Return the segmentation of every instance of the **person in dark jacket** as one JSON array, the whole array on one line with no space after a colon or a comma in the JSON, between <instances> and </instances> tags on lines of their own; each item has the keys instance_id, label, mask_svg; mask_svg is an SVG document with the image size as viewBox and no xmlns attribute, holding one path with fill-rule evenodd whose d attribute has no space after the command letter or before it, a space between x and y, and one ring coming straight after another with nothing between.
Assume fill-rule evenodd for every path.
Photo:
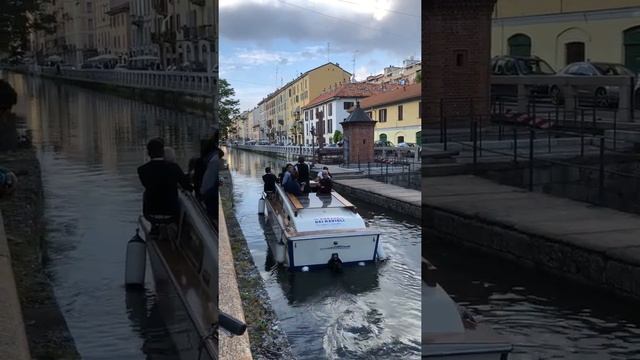
<instances>
[{"instance_id":1,"label":"person in dark jacket","mask_svg":"<svg viewBox=\"0 0 640 360\"><path fill-rule=\"evenodd\" d=\"M262 177L264 184L264 189L263 187L264 192L275 192L276 190L276 184L277 178L275 175L271 173L271 169L270 167L266 167L265 169L265 173Z\"/></svg>"},{"instance_id":2,"label":"person in dark jacket","mask_svg":"<svg viewBox=\"0 0 640 360\"><path fill-rule=\"evenodd\" d=\"M200 147L200 157L192 159L189 164L189 173L191 174L196 197L196 198L201 199L200 189L201 187L203 178L206 170L209 157L214 148L213 140L209 139L201 140Z\"/></svg>"},{"instance_id":3,"label":"person in dark jacket","mask_svg":"<svg viewBox=\"0 0 640 360\"><path fill-rule=\"evenodd\" d=\"M188 191L192 189L188 176L184 173L178 164L164 160L164 142L160 139L151 139L147 145L148 156L152 159L138 168L138 174L141 182L145 189L143 197L143 215L149 219L148 215L155 215L170 216L174 217L178 215L179 209L177 188L178 190L178 184Z\"/></svg>"},{"instance_id":4,"label":"person in dark jacket","mask_svg":"<svg viewBox=\"0 0 640 360\"><path fill-rule=\"evenodd\" d=\"M297 180L303 190L304 194L309 192L310 169L308 165L304 161L304 157L300 156L298 159L298 163L296 164L295 168L297 175Z\"/></svg>"}]
</instances>

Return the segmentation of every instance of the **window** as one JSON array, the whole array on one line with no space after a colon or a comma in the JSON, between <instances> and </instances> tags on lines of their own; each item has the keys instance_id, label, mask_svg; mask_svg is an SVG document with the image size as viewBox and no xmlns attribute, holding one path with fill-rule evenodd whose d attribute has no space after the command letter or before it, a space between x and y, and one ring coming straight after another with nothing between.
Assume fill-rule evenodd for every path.
<instances>
[{"instance_id":1,"label":"window","mask_svg":"<svg viewBox=\"0 0 640 360\"><path fill-rule=\"evenodd\" d=\"M585 57L585 44L582 42L571 42L566 44L565 43L566 64L571 64L571 63L584 61Z\"/></svg>"},{"instance_id":2,"label":"window","mask_svg":"<svg viewBox=\"0 0 640 360\"><path fill-rule=\"evenodd\" d=\"M180 29L181 25L180 18L180 14L177 14L176 17L176 25L177 29Z\"/></svg>"},{"instance_id":3,"label":"window","mask_svg":"<svg viewBox=\"0 0 640 360\"><path fill-rule=\"evenodd\" d=\"M524 34L515 34L508 39L509 55L514 56L531 56L531 38Z\"/></svg>"},{"instance_id":4,"label":"window","mask_svg":"<svg viewBox=\"0 0 640 360\"><path fill-rule=\"evenodd\" d=\"M385 109L382 109L378 110L378 121L381 122L386 122L387 120L387 110Z\"/></svg>"},{"instance_id":5,"label":"window","mask_svg":"<svg viewBox=\"0 0 640 360\"><path fill-rule=\"evenodd\" d=\"M634 72L640 72L640 25L635 27L631 28L624 31L624 52L625 66Z\"/></svg>"},{"instance_id":6,"label":"window","mask_svg":"<svg viewBox=\"0 0 640 360\"><path fill-rule=\"evenodd\" d=\"M331 120L327 120L327 133L331 134L333 133L332 124L333 122Z\"/></svg>"},{"instance_id":7,"label":"window","mask_svg":"<svg viewBox=\"0 0 640 360\"><path fill-rule=\"evenodd\" d=\"M466 65L467 60L468 56L468 52L465 50L456 50L455 53L456 62L456 66L461 67Z\"/></svg>"},{"instance_id":8,"label":"window","mask_svg":"<svg viewBox=\"0 0 640 360\"><path fill-rule=\"evenodd\" d=\"M397 139L397 143L399 143L397 144L404 143L404 136L398 136Z\"/></svg>"},{"instance_id":9,"label":"window","mask_svg":"<svg viewBox=\"0 0 640 360\"><path fill-rule=\"evenodd\" d=\"M399 121L403 120L403 105L399 105L398 108L398 119Z\"/></svg>"},{"instance_id":10,"label":"window","mask_svg":"<svg viewBox=\"0 0 640 360\"><path fill-rule=\"evenodd\" d=\"M348 110L350 109L354 106L353 102L344 102L343 104L343 108L344 110Z\"/></svg>"},{"instance_id":11,"label":"window","mask_svg":"<svg viewBox=\"0 0 640 360\"><path fill-rule=\"evenodd\" d=\"M92 4L91 2L87 2L86 5L87 9L87 13L92 13Z\"/></svg>"},{"instance_id":12,"label":"window","mask_svg":"<svg viewBox=\"0 0 640 360\"><path fill-rule=\"evenodd\" d=\"M332 103L330 103L326 106L328 106L328 116L332 116Z\"/></svg>"}]
</instances>

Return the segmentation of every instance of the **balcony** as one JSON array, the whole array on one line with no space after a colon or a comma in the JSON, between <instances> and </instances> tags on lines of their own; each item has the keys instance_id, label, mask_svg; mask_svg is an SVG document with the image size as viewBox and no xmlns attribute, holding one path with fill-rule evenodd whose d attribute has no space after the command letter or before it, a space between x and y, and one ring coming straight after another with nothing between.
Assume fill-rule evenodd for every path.
<instances>
[{"instance_id":1,"label":"balcony","mask_svg":"<svg viewBox=\"0 0 640 360\"><path fill-rule=\"evenodd\" d=\"M203 6L205 5L205 1L203 0L190 0L192 3L198 6L204 7Z\"/></svg>"}]
</instances>

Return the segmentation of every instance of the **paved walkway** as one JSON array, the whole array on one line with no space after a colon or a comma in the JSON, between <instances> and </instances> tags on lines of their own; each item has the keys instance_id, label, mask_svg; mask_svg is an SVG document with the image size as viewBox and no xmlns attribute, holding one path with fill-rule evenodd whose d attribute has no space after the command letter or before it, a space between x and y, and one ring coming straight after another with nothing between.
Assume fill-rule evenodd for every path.
<instances>
[{"instance_id":1,"label":"paved walkway","mask_svg":"<svg viewBox=\"0 0 640 360\"><path fill-rule=\"evenodd\" d=\"M367 178L358 178L354 179L344 179L334 180L334 186L339 193L347 198L356 198L389 209L417 218L421 218L421 192L417 190L409 189L394 185L384 183Z\"/></svg>"},{"instance_id":2,"label":"paved walkway","mask_svg":"<svg viewBox=\"0 0 640 360\"><path fill-rule=\"evenodd\" d=\"M219 229L219 280L218 278L219 289L225 289L219 293L224 295L219 297L219 308L226 313L244 322L244 313L237 283L233 257L225 219L223 213L222 205L220 206ZM248 334L248 330L241 336L229 337L220 333L219 340L219 359L248 360L252 359Z\"/></svg>"},{"instance_id":3,"label":"paved walkway","mask_svg":"<svg viewBox=\"0 0 640 360\"><path fill-rule=\"evenodd\" d=\"M567 199L497 184L485 179L469 175L423 178L422 190L422 202L427 220L425 226L445 235L486 249L525 262L602 287L612 289L622 294L640 298L640 216Z\"/></svg>"},{"instance_id":4,"label":"paved walkway","mask_svg":"<svg viewBox=\"0 0 640 360\"><path fill-rule=\"evenodd\" d=\"M4 222L0 213L0 358L5 359L19 360L31 358L24 326L21 309L11 263L11 258L7 241L4 229Z\"/></svg>"}]
</instances>

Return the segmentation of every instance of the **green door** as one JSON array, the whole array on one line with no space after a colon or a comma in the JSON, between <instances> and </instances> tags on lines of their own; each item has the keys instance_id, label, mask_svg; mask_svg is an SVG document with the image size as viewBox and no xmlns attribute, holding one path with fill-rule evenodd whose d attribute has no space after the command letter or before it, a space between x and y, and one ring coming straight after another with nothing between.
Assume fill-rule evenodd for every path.
<instances>
[{"instance_id":1,"label":"green door","mask_svg":"<svg viewBox=\"0 0 640 360\"><path fill-rule=\"evenodd\" d=\"M625 59L625 66L636 73L640 73L640 27L636 27L626 30L624 33Z\"/></svg>"},{"instance_id":2,"label":"green door","mask_svg":"<svg viewBox=\"0 0 640 360\"><path fill-rule=\"evenodd\" d=\"M387 140L387 135L383 133L384 134L380 134L379 137L379 141L386 142Z\"/></svg>"},{"instance_id":3,"label":"green door","mask_svg":"<svg viewBox=\"0 0 640 360\"><path fill-rule=\"evenodd\" d=\"M416 132L416 143L419 147L420 146L422 142L422 138L421 131L417 131L419 132Z\"/></svg>"},{"instance_id":4,"label":"green door","mask_svg":"<svg viewBox=\"0 0 640 360\"><path fill-rule=\"evenodd\" d=\"M514 56L527 56L525 57L531 56L531 39L529 36L522 34L518 34L511 36L508 40L509 51L509 55Z\"/></svg>"}]
</instances>

